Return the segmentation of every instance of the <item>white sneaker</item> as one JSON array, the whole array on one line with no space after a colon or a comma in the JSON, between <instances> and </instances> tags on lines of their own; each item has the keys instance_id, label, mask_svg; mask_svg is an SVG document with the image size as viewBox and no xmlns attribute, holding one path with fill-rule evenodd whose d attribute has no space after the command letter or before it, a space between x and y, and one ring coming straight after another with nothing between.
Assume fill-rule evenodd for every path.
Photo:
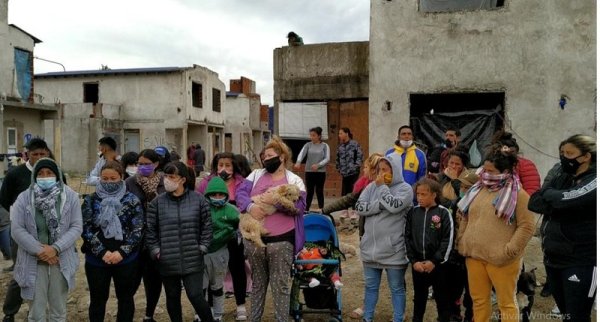
<instances>
[{"instance_id":1,"label":"white sneaker","mask_svg":"<svg viewBox=\"0 0 600 322\"><path fill-rule=\"evenodd\" d=\"M561 317L561 313L556 303L551 311L551 316L556 318L560 318Z\"/></svg>"},{"instance_id":2,"label":"white sneaker","mask_svg":"<svg viewBox=\"0 0 600 322\"><path fill-rule=\"evenodd\" d=\"M340 282L342 281L337 280L334 282L334 286L336 290L339 290L342 286L343 288L343 283Z\"/></svg>"},{"instance_id":3,"label":"white sneaker","mask_svg":"<svg viewBox=\"0 0 600 322\"><path fill-rule=\"evenodd\" d=\"M236 315L235 320L238 321L246 321L247 319L247 313L245 307L242 305L241 305L237 307L236 311Z\"/></svg>"}]
</instances>

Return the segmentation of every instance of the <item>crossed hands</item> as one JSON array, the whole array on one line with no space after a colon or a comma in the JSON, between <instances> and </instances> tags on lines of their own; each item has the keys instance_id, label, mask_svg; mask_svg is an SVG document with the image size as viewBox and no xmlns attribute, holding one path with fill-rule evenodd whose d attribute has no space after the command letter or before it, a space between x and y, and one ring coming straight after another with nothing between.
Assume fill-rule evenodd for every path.
<instances>
[{"instance_id":1,"label":"crossed hands","mask_svg":"<svg viewBox=\"0 0 600 322\"><path fill-rule=\"evenodd\" d=\"M434 263L428 260L427 261L417 262L416 261L413 265L413 269L418 272L423 273L428 273L432 272L435 267L435 264L432 264Z\"/></svg>"},{"instance_id":2,"label":"crossed hands","mask_svg":"<svg viewBox=\"0 0 600 322\"><path fill-rule=\"evenodd\" d=\"M124 259L118 251L110 252L112 251L107 251L103 257L102 258L103 261L107 264L112 265L117 264Z\"/></svg>"},{"instance_id":3,"label":"crossed hands","mask_svg":"<svg viewBox=\"0 0 600 322\"><path fill-rule=\"evenodd\" d=\"M57 250L51 246L44 244L42 244L42 250L41 252L37 254L38 259L46 262L50 265L54 265L58 263L59 259Z\"/></svg>"}]
</instances>

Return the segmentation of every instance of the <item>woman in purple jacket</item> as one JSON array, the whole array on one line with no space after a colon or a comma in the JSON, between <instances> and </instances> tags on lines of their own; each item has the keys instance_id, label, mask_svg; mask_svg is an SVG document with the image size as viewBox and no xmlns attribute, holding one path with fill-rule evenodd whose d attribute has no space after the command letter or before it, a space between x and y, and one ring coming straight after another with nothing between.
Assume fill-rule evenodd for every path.
<instances>
[{"instance_id":1,"label":"woman in purple jacket","mask_svg":"<svg viewBox=\"0 0 600 322\"><path fill-rule=\"evenodd\" d=\"M266 144L264 152L264 169L259 169L252 172L237 191L236 199L237 205L241 212L246 212L259 221L264 219L263 225L271 233L261 238L266 247L261 247L248 240L244 240L247 255L251 263L253 286L251 301L250 321L260 321L264 310L267 287L270 282L273 295L275 311L275 321L287 321L289 317L290 289L289 280L290 269L295 254L303 247L304 241L303 215L306 205L306 191L303 180L285 167L291 163L291 150L277 136ZM283 184L293 184L299 187L300 197L295 204L295 211L284 210L269 197L263 197L262 202L273 205L278 209L272 214L265 217L265 211L258 205L252 202L251 197L262 194L268 189Z\"/></svg>"}]
</instances>

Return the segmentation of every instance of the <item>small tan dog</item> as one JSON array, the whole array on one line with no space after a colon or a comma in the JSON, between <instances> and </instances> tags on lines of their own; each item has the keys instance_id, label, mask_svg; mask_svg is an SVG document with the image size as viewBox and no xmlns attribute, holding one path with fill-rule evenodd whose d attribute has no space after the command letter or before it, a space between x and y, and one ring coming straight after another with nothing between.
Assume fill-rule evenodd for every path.
<instances>
[{"instance_id":1,"label":"small tan dog","mask_svg":"<svg viewBox=\"0 0 600 322\"><path fill-rule=\"evenodd\" d=\"M296 185L290 184L286 184L271 188L270 188L262 194L252 197L252 200L256 206L261 207L267 215L273 214L276 210L275 205L279 205L285 209L293 211L297 211L295 204L300 195L300 190ZM268 234L268 232L264 227L262 222L253 218L248 212L240 215L239 227L243 237L254 242L257 245L261 247L267 247L261 240L261 236ZM264 199L271 200L271 203L265 203Z\"/></svg>"}]
</instances>

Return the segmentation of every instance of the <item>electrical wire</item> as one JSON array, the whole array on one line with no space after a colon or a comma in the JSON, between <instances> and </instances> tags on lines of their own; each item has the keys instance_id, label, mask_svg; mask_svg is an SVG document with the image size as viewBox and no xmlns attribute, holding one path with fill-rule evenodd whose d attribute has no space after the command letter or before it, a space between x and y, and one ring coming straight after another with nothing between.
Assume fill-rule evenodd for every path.
<instances>
[{"instance_id":1,"label":"electrical wire","mask_svg":"<svg viewBox=\"0 0 600 322\"><path fill-rule=\"evenodd\" d=\"M560 158L554 155L549 154L543 151L542 151L528 142L514 130L498 112L494 112L503 122L510 130L513 134L514 134L522 141L527 145L535 150L540 153L551 158L559 160Z\"/></svg>"}]
</instances>

